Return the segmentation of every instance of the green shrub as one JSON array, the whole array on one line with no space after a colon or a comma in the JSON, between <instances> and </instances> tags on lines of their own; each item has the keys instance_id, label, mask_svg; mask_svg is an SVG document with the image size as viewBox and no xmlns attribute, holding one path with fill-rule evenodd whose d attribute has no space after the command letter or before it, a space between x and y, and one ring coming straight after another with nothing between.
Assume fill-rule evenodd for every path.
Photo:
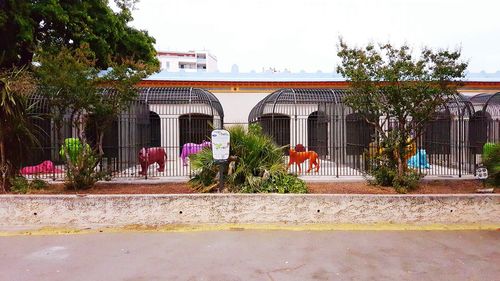
<instances>
[{"instance_id":1,"label":"green shrub","mask_svg":"<svg viewBox=\"0 0 500 281\"><path fill-rule=\"evenodd\" d=\"M422 179L423 175L418 172L419 171L412 170L408 170L404 176L402 177L398 177L396 176L393 180L393 185L392 185L396 191L396 192L401 193L407 193L407 192L415 189L418 185L420 180Z\"/></svg>"},{"instance_id":2,"label":"green shrub","mask_svg":"<svg viewBox=\"0 0 500 281\"><path fill-rule=\"evenodd\" d=\"M271 176L266 180L262 183L261 187L257 190L248 191L243 188L242 192L252 192L275 193L307 193L307 189L306 185L304 181L300 179L295 175L283 173L278 173L272 176Z\"/></svg>"},{"instance_id":3,"label":"green shrub","mask_svg":"<svg viewBox=\"0 0 500 281\"><path fill-rule=\"evenodd\" d=\"M500 143L486 143L483 148L483 163L488 170L488 181L492 184L496 186L500 186Z\"/></svg>"},{"instance_id":4,"label":"green shrub","mask_svg":"<svg viewBox=\"0 0 500 281\"><path fill-rule=\"evenodd\" d=\"M28 193L30 186L28 180L24 177L20 176L16 176L11 178L10 177L11 191L15 193L24 194Z\"/></svg>"},{"instance_id":5,"label":"green shrub","mask_svg":"<svg viewBox=\"0 0 500 281\"><path fill-rule=\"evenodd\" d=\"M39 179L35 179L30 182L30 189L40 190L43 189L47 188L48 186L47 182L43 180Z\"/></svg>"},{"instance_id":6,"label":"green shrub","mask_svg":"<svg viewBox=\"0 0 500 281\"><path fill-rule=\"evenodd\" d=\"M286 167L283 157L283 148L276 145L270 137L262 133L262 128L256 124L251 124L247 132L242 126L234 126L228 129L231 135L230 142L230 158L228 167L225 168L224 178L226 191L233 192L248 192L252 193L259 192L298 193L302 193L306 192L305 183L296 177L286 173ZM200 152L190 156L191 163L194 175L190 182L197 191L202 192L206 192L213 191L218 185L218 178L219 166L213 162L211 150L205 149Z\"/></svg>"},{"instance_id":7,"label":"green shrub","mask_svg":"<svg viewBox=\"0 0 500 281\"><path fill-rule=\"evenodd\" d=\"M106 172L99 172L95 169L99 161L98 155L92 150L88 144L83 142L77 138L66 138L59 152L66 162L66 175L67 175L65 184L67 188L78 190L81 189L87 189L91 187L99 180L106 176ZM67 151L68 156L65 155Z\"/></svg>"},{"instance_id":8,"label":"green shrub","mask_svg":"<svg viewBox=\"0 0 500 281\"><path fill-rule=\"evenodd\" d=\"M65 184L67 188L76 190L83 189L87 189L91 187L98 181L104 177L105 173L103 172L99 172L95 169L98 162L98 158L93 151L89 150L81 150L79 154L76 157L75 162L72 162L71 165L67 165L67 170L66 174L67 176Z\"/></svg>"},{"instance_id":9,"label":"green shrub","mask_svg":"<svg viewBox=\"0 0 500 281\"><path fill-rule=\"evenodd\" d=\"M375 166L375 165L371 167L370 175L374 178L370 182L371 184L383 186L392 186L393 183L397 173L392 169L386 166L382 165L379 165Z\"/></svg>"},{"instance_id":10,"label":"green shrub","mask_svg":"<svg viewBox=\"0 0 500 281\"><path fill-rule=\"evenodd\" d=\"M398 169L396 161L392 156L393 152L387 148L383 153L372 156L369 160L369 174L374 178L368 181L372 184L387 187L393 187L397 193L407 193L407 192L415 189L424 175L413 169L406 168L403 176L398 176Z\"/></svg>"},{"instance_id":11,"label":"green shrub","mask_svg":"<svg viewBox=\"0 0 500 281\"><path fill-rule=\"evenodd\" d=\"M219 167L216 165L212 156L212 151L206 148L196 154L189 155L191 167L194 171L194 175L189 182L197 191L202 192L207 192L213 190L216 186L218 182L217 175L218 175Z\"/></svg>"},{"instance_id":12,"label":"green shrub","mask_svg":"<svg viewBox=\"0 0 500 281\"><path fill-rule=\"evenodd\" d=\"M30 182L25 177L21 176L17 176L10 179L11 187L11 191L15 193L24 194L28 193L32 190L40 190L45 188L49 185L43 180L39 179L35 179Z\"/></svg>"}]
</instances>

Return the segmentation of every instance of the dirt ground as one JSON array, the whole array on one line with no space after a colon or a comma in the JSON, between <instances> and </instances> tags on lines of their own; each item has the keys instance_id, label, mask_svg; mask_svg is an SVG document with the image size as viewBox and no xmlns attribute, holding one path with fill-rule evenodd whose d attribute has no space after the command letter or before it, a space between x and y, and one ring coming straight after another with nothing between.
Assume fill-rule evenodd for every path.
<instances>
[{"instance_id":1,"label":"dirt ground","mask_svg":"<svg viewBox=\"0 0 500 281\"><path fill-rule=\"evenodd\" d=\"M66 189L63 184L51 185L46 189L42 190L36 190L29 193L33 194L108 194L172 194L195 193L188 183L179 183L157 184L121 184L99 183L90 189L77 191Z\"/></svg>"},{"instance_id":2,"label":"dirt ground","mask_svg":"<svg viewBox=\"0 0 500 281\"><path fill-rule=\"evenodd\" d=\"M44 190L35 191L29 192L32 194L131 194L169 194L194 193L193 189L186 183L150 184L152 185L130 184L118 184L100 183L90 189L76 192L72 190L66 190L63 184L53 185ZM307 183L309 193L324 194L393 194L397 193L391 188L387 187L372 186L365 182L316 182L312 183ZM475 180L434 180L432 181L423 181L416 190L409 192L411 194L459 194L476 193L476 189L481 188L481 183ZM500 189L496 188L495 193L500 193Z\"/></svg>"},{"instance_id":3,"label":"dirt ground","mask_svg":"<svg viewBox=\"0 0 500 281\"><path fill-rule=\"evenodd\" d=\"M365 182L336 182L334 183L308 183L307 185L310 193L335 194L397 194L391 187L372 186ZM433 180L431 181L422 181L417 189L409 192L409 194L465 194L476 193L477 188L482 188L482 184L476 180ZM499 193L499 189L497 188L494 193Z\"/></svg>"}]
</instances>

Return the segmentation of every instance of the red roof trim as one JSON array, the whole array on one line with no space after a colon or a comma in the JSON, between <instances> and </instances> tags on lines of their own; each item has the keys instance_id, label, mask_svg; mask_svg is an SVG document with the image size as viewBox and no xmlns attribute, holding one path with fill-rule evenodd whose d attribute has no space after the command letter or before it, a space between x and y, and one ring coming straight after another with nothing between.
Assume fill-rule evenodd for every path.
<instances>
[{"instance_id":1,"label":"red roof trim","mask_svg":"<svg viewBox=\"0 0 500 281\"><path fill-rule=\"evenodd\" d=\"M348 88L349 83L345 81L334 81L336 82L329 81L325 82L299 81L288 82L278 81L237 81L239 82L231 81L180 81L158 80L144 80L138 83L141 86L170 86L175 87L179 86L200 87L212 88L221 87L233 87L256 88L300 88L298 87L307 88ZM500 89L500 81L496 82L470 82L464 82L462 89L480 88L478 89L489 88L496 88Z\"/></svg>"}]
</instances>

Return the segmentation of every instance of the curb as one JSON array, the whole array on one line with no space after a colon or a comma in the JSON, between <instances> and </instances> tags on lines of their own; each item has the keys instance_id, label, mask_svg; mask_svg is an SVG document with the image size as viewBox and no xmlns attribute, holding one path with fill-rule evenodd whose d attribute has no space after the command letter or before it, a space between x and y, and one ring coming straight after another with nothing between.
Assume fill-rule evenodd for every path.
<instances>
[{"instance_id":1,"label":"curb","mask_svg":"<svg viewBox=\"0 0 500 281\"><path fill-rule=\"evenodd\" d=\"M148 195L12 195L0 196L0 229L12 227L23 227L39 228L44 226L77 229L90 227L119 228L129 225L166 226L185 225L189 226L218 225L274 225L278 226L299 225L328 225L332 226L351 225L392 225L413 226L419 228L435 225L445 225L449 227L464 225L471 226L476 229L486 226L493 229L500 224L500 194L442 195L374 195L303 194L179 194L159 195L152 194Z\"/></svg>"},{"instance_id":2,"label":"curb","mask_svg":"<svg viewBox=\"0 0 500 281\"><path fill-rule=\"evenodd\" d=\"M393 224L306 224L302 225L270 224L255 225L247 224L223 224L221 225L214 224L210 225L127 225L121 227L79 228L44 227L40 228L35 226L28 227L24 227L20 230L15 228L0 230L0 237L23 236L69 235L93 234L106 233L156 233L189 232L231 231L334 231L500 231L500 224L469 224L451 225L445 224L423 225Z\"/></svg>"}]
</instances>

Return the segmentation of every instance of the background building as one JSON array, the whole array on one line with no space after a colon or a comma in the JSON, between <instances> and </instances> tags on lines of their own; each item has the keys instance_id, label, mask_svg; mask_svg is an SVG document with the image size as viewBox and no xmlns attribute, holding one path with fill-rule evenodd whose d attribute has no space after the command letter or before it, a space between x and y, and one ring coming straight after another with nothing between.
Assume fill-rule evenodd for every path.
<instances>
[{"instance_id":1,"label":"background building","mask_svg":"<svg viewBox=\"0 0 500 281\"><path fill-rule=\"evenodd\" d=\"M284 88L294 88L313 89L324 88L347 89L349 85L340 74L322 72L310 73L302 72L298 73L286 72L257 72L243 73L235 71L231 72L199 72L193 73L187 72L179 72L163 71L152 75L139 83L143 87L188 87L201 88L209 91L215 95L221 103L225 113L224 124L228 125L242 123L247 123L250 112L255 105L269 94ZM470 96L481 93L495 93L500 91L500 72L494 73L468 73L463 86L459 89L460 93L466 96Z\"/></svg>"},{"instance_id":2,"label":"background building","mask_svg":"<svg viewBox=\"0 0 500 281\"><path fill-rule=\"evenodd\" d=\"M160 62L160 67L162 71L177 72L177 71L194 72L213 72L217 71L217 59L214 55L207 51L199 51L177 52L168 52L158 51L157 56Z\"/></svg>"},{"instance_id":3,"label":"background building","mask_svg":"<svg viewBox=\"0 0 500 281\"><path fill-rule=\"evenodd\" d=\"M349 176L362 176L369 167L370 148L377 145L373 127L342 101L349 83L336 73L294 73L286 72L240 73L236 71L229 73L197 71L161 71L139 82L139 96L130 109L123 112L114 122L105 135L103 145L104 157L98 168L115 177L143 177L138 155L146 148L162 148L167 157L164 169L151 164L147 177L190 177L191 171L185 151L197 151L202 143L210 140L210 133L213 128L229 127L238 124L260 123L263 131L274 139L277 144L283 147L284 161L288 159L288 148L301 144L307 150L316 150L321 160L321 169L311 175L332 177ZM473 176L477 164L481 162L481 151L486 142L500 142L500 73L469 73L457 95L445 105L435 112L436 118L426 124L424 133L416 140L416 149L425 150L427 164L418 165L419 170L429 176ZM63 161L58 153L62 143L49 133L23 165L36 164L46 160L54 162L61 171L45 175L53 179L63 179L65 175ZM50 113L49 104L43 100L33 100L39 114ZM77 137L71 123L66 122L63 127L63 138ZM43 119L38 125L47 132L54 132L53 123L50 119ZM85 129L92 143L93 130L91 126ZM188 60L177 60L178 65ZM296 172L296 166L289 171Z\"/></svg>"}]
</instances>

